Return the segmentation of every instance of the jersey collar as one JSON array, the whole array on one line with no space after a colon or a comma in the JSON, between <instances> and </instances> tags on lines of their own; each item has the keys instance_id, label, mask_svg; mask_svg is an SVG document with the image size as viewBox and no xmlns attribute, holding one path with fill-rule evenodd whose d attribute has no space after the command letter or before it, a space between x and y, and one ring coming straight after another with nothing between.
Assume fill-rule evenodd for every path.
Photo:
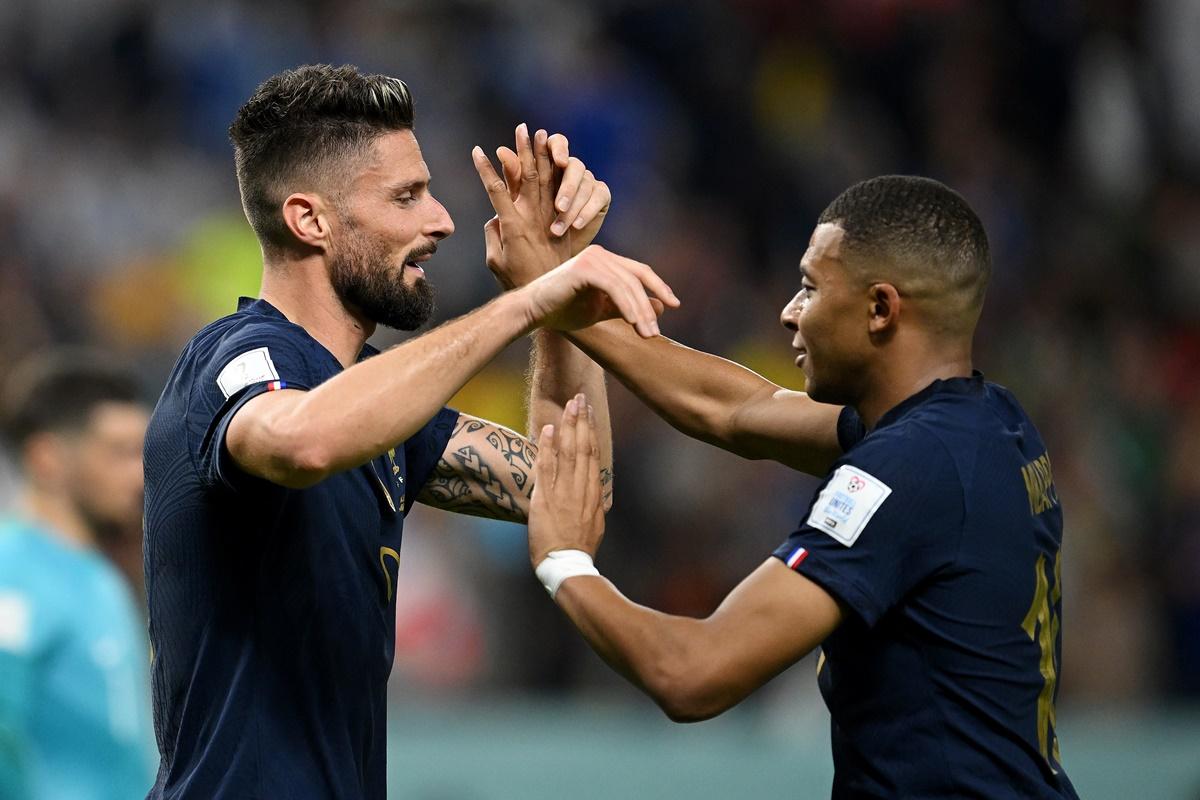
<instances>
[{"instance_id":1,"label":"jersey collar","mask_svg":"<svg viewBox=\"0 0 1200 800\"><path fill-rule=\"evenodd\" d=\"M246 312L276 319L295 325L280 311L265 299L242 296L238 298L237 307L237 312ZM363 348L358 357L358 362L381 352L368 343L364 343ZM323 346L310 336L314 344L327 352ZM336 361L336 357L329 353L330 357ZM300 326L296 325L301 330L305 330Z\"/></svg>"},{"instance_id":2,"label":"jersey collar","mask_svg":"<svg viewBox=\"0 0 1200 800\"><path fill-rule=\"evenodd\" d=\"M959 377L935 380L928 386L907 398L887 411L877 422L875 430L881 428L898 420L910 411L938 394L951 394L964 395L979 394L983 392L985 381L983 373L974 368L970 377Z\"/></svg>"}]
</instances>

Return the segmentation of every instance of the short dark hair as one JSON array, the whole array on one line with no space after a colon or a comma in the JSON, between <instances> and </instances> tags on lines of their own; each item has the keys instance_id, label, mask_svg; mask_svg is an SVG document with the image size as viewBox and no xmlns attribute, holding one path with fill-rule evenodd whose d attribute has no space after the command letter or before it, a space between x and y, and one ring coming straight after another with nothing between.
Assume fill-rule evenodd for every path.
<instances>
[{"instance_id":1,"label":"short dark hair","mask_svg":"<svg viewBox=\"0 0 1200 800\"><path fill-rule=\"evenodd\" d=\"M933 179L915 176L889 175L877 177L854 184L835 199L820 216L819 223L835 223L844 230L847 247L896 264L916 265L922 274L910 276L917 281L935 281L943 287L963 291L972 306L981 305L991 270L989 243L982 222L963 197L945 185Z\"/></svg>"},{"instance_id":2,"label":"short dark hair","mask_svg":"<svg viewBox=\"0 0 1200 800\"><path fill-rule=\"evenodd\" d=\"M228 132L235 149L236 171L246 217L265 249L287 248L293 241L281 215L282 202L299 182L329 180L333 163L362 153L373 140L386 132L412 129L414 117L412 98L405 83L397 78L379 74L363 75L352 65L335 66L306 65L274 75L262 83L237 114Z\"/></svg>"},{"instance_id":3,"label":"short dark hair","mask_svg":"<svg viewBox=\"0 0 1200 800\"><path fill-rule=\"evenodd\" d=\"M5 439L15 448L20 448L30 437L40 433L81 429L87 425L94 409L105 402L139 404L143 402L141 388L135 376L100 353L85 349L61 349L32 355L19 364L5 381L3 393L0 397L0 423Z\"/></svg>"}]
</instances>

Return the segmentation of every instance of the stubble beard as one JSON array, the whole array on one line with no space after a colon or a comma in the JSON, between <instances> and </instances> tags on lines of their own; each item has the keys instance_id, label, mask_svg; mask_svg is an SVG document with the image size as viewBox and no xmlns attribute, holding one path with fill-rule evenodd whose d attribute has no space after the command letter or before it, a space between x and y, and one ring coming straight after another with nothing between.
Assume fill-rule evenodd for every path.
<instances>
[{"instance_id":1,"label":"stubble beard","mask_svg":"<svg viewBox=\"0 0 1200 800\"><path fill-rule=\"evenodd\" d=\"M355 307L371 322L398 330L414 331L429 320L435 308L435 288L422 276L410 285L404 282L402 266L398 268L391 263L388 248L381 242L361 233L348 231L350 235L332 258L330 271L333 288L343 303ZM412 258L431 253L434 248L430 246L410 251L405 258Z\"/></svg>"}]
</instances>

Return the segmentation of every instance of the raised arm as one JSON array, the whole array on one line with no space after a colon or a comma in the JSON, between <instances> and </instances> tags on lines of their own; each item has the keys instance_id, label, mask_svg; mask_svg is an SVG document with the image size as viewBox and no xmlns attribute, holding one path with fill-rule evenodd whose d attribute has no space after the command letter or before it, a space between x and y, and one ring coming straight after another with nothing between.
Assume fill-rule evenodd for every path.
<instances>
[{"instance_id":1,"label":"raised arm","mask_svg":"<svg viewBox=\"0 0 1200 800\"><path fill-rule=\"evenodd\" d=\"M836 430L840 407L817 403L802 392L790 391L731 361L687 347L662 336L639 337L618 323L606 323L571 332L567 337L675 428L690 436L750 459L771 459L812 475L822 475L841 453ZM529 258L489 259L489 266L504 286L520 286L537 277L539 260ZM516 154L504 147L500 153L510 189L521 182L524 170ZM494 203L507 198L502 179L489 177L478 155L476 162ZM562 404L545 406L546 414L530 421L538 424L552 421ZM582 233L594 235L594 217ZM579 386L591 396L599 397L594 391ZM594 209L595 197L585 205ZM607 204L607 193L599 199ZM601 419L602 449L604 432Z\"/></svg>"},{"instance_id":2,"label":"raised arm","mask_svg":"<svg viewBox=\"0 0 1200 800\"><path fill-rule=\"evenodd\" d=\"M532 137L523 123L515 129L515 151L503 147L498 150L509 200L538 224L521 225L515 233L510 227L500 225L499 215L485 226L488 267L501 279L512 269L528 270L539 262L549 261L539 253L547 247L565 248L573 255L591 243L606 215L611 197L607 185L597 180L579 159L570 156L567 139L560 134L549 136L541 129ZM611 430L603 370L557 331L535 331L530 359L528 432L534 442L543 425L558 420L567 401L577 393L584 392L593 404L601 457L601 476L605 508L611 507L613 477ZM476 158L476 167L490 195L501 180L487 159ZM543 237L524 235L525 230L541 233ZM523 262L523 268L510 267L510 262ZM504 208L502 197L496 211ZM555 241L537 241L551 236Z\"/></svg>"},{"instance_id":3,"label":"raised arm","mask_svg":"<svg viewBox=\"0 0 1200 800\"><path fill-rule=\"evenodd\" d=\"M628 334L615 325L603 323L568 334L569 338L620 381L668 423L685 434L750 459L770 459L812 475L823 475L842 452L837 439L837 423L841 407L815 402L807 394L782 388L747 368L729 360L688 347L661 335L643 339Z\"/></svg>"},{"instance_id":4,"label":"raised arm","mask_svg":"<svg viewBox=\"0 0 1200 800\"><path fill-rule=\"evenodd\" d=\"M504 294L479 309L350 368L307 393L288 389L264 393L247 402L235 415L226 433L226 446L239 467L249 473L288 487L305 488L336 472L367 462L412 435L472 376L510 342L538 326L564 331L618 315L637 326L643 336L657 331L656 313L646 294L669 295L671 290L645 266L593 246L524 288Z\"/></svg>"},{"instance_id":5,"label":"raised arm","mask_svg":"<svg viewBox=\"0 0 1200 800\"><path fill-rule=\"evenodd\" d=\"M671 616L631 602L589 565L604 533L604 519L591 486L599 467L594 434L581 405L569 404L559 425L544 430L529 524L530 559L551 595L596 652L618 672L649 695L675 722L707 719L731 707L821 643L841 622L842 612L837 602L822 587L789 569L779 560L771 557L739 585L710 617L699 619Z\"/></svg>"}]
</instances>

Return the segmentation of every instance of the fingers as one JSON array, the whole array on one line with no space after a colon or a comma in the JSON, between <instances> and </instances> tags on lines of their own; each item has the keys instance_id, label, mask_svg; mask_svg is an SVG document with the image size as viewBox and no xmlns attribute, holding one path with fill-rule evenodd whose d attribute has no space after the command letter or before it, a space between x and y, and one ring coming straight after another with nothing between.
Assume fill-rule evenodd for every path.
<instances>
[{"instance_id":1,"label":"fingers","mask_svg":"<svg viewBox=\"0 0 1200 800\"><path fill-rule=\"evenodd\" d=\"M553 214L553 201L554 193L552 187L557 179L556 171L550 157L547 132L539 128L534 137L534 152L540 188L541 204L540 208L546 215Z\"/></svg>"},{"instance_id":2,"label":"fingers","mask_svg":"<svg viewBox=\"0 0 1200 800\"><path fill-rule=\"evenodd\" d=\"M611 193L607 184L602 181L597 181L585 205L580 209L573 222L574 229L580 230L592 222L598 217L607 214L611 201Z\"/></svg>"},{"instance_id":3,"label":"fingers","mask_svg":"<svg viewBox=\"0 0 1200 800\"><path fill-rule=\"evenodd\" d=\"M597 271L597 287L606 292L619 314L636 329L641 336L648 338L659 334L657 319L664 306L678 307L680 302L671 289L648 265L596 247L587 251L592 254L588 260ZM656 305L648 294L657 299Z\"/></svg>"},{"instance_id":4,"label":"fingers","mask_svg":"<svg viewBox=\"0 0 1200 800\"><path fill-rule=\"evenodd\" d=\"M646 264L614 254L610 254L621 261L623 266L636 276L645 291L658 299L666 306L673 308L678 308L681 302L668 284L664 281Z\"/></svg>"},{"instance_id":5,"label":"fingers","mask_svg":"<svg viewBox=\"0 0 1200 800\"><path fill-rule=\"evenodd\" d=\"M505 146L497 148L496 154L501 164L503 175L508 186L510 197L514 202L518 199L522 183L522 170L519 157L513 150Z\"/></svg>"},{"instance_id":6,"label":"fingers","mask_svg":"<svg viewBox=\"0 0 1200 800\"><path fill-rule=\"evenodd\" d=\"M620 317L633 326L643 338L651 338L659 333L657 318L647 296L636 278L615 262L597 263L590 278L591 283L606 294Z\"/></svg>"},{"instance_id":7,"label":"fingers","mask_svg":"<svg viewBox=\"0 0 1200 800\"><path fill-rule=\"evenodd\" d=\"M541 487L543 492L547 492L553 488L556 481L557 461L556 430L554 424L547 424L542 428L538 442L538 454L535 464L535 470L536 478L535 487Z\"/></svg>"},{"instance_id":8,"label":"fingers","mask_svg":"<svg viewBox=\"0 0 1200 800\"><path fill-rule=\"evenodd\" d=\"M573 482L575 491L580 498L587 498L590 481L588 472L591 444L588 437L589 429L588 405L585 395L581 393L574 398L575 404L575 452Z\"/></svg>"},{"instance_id":9,"label":"fingers","mask_svg":"<svg viewBox=\"0 0 1200 800\"><path fill-rule=\"evenodd\" d=\"M471 151L474 164L491 203L498 216L502 218L511 216L516 212L505 181L497 174L493 165L481 148L477 146Z\"/></svg>"},{"instance_id":10,"label":"fingers","mask_svg":"<svg viewBox=\"0 0 1200 800\"><path fill-rule=\"evenodd\" d=\"M559 132L548 136L548 145L553 163L557 167L564 170L567 168L569 157L569 145L567 137Z\"/></svg>"},{"instance_id":11,"label":"fingers","mask_svg":"<svg viewBox=\"0 0 1200 800\"><path fill-rule=\"evenodd\" d=\"M571 487L575 478L575 467L577 459L576 446L578 415L578 401L577 396L572 398L565 405L561 421L557 431L557 476L572 483L564 484Z\"/></svg>"},{"instance_id":12,"label":"fingers","mask_svg":"<svg viewBox=\"0 0 1200 800\"><path fill-rule=\"evenodd\" d=\"M550 229L555 236L562 236L589 198L593 189L594 178L584 187L585 178L592 175L578 158L570 158L561 179L554 207L560 211Z\"/></svg>"},{"instance_id":13,"label":"fingers","mask_svg":"<svg viewBox=\"0 0 1200 800\"><path fill-rule=\"evenodd\" d=\"M526 123L521 123L516 130L516 142L522 180L519 196L526 199L526 201L535 206L540 202L540 189L538 167L534 152L534 147Z\"/></svg>"}]
</instances>

